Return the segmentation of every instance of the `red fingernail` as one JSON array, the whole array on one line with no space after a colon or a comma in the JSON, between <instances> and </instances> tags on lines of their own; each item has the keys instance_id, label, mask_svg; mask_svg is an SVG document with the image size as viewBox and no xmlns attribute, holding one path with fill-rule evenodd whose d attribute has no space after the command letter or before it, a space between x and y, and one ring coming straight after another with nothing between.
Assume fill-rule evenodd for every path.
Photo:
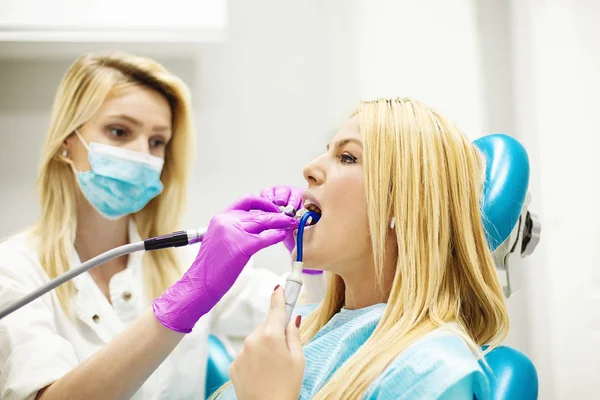
<instances>
[{"instance_id":1,"label":"red fingernail","mask_svg":"<svg viewBox=\"0 0 600 400\"><path fill-rule=\"evenodd\" d=\"M274 289L275 292L280 286L281 285L277 285Z\"/></svg>"},{"instance_id":2,"label":"red fingernail","mask_svg":"<svg viewBox=\"0 0 600 400\"><path fill-rule=\"evenodd\" d=\"M300 328L301 320L302 318L299 314L296 318L295 323L296 327L299 328Z\"/></svg>"}]
</instances>

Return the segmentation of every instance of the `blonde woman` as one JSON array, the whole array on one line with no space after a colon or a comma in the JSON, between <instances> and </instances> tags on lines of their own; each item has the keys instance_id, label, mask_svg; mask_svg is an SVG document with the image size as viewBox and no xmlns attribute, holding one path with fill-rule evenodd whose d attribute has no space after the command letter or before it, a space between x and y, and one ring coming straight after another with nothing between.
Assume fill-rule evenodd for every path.
<instances>
[{"instance_id":1,"label":"blonde woman","mask_svg":"<svg viewBox=\"0 0 600 400\"><path fill-rule=\"evenodd\" d=\"M508 319L503 296L485 236L479 202L484 178L484 166L481 155L460 130L438 113L411 99L390 99L362 103L357 113L339 131L331 141L326 152L304 168L308 188L304 195L306 207L322 214L320 221L304 233L304 263L307 268L321 267L328 272L328 288L323 301L316 308L296 310L305 316L300 330L301 314L283 332L284 311L282 289L275 290L267 320L248 337L243 349L230 368L231 385L221 389L222 398L325 399L490 399L489 383L479 362L481 345L499 343L508 331Z\"/></svg>"},{"instance_id":2,"label":"blonde woman","mask_svg":"<svg viewBox=\"0 0 600 400\"><path fill-rule=\"evenodd\" d=\"M276 203L296 202L297 193L283 186L263 192L272 198L243 197L212 219L195 261L180 264L173 249L121 257L89 271L0 321L0 398L5 399L187 399L204 397L207 332L243 336L251 331L265 315L269 291L280 279L264 270L248 269L240 274L252 255L261 249L288 239L298 222L280 213ZM64 76L56 95L49 131L43 148L39 181L41 188L41 218L33 228L0 244L0 308L5 306L80 263L118 246L182 229L179 221L183 210L194 138L187 87L182 82L154 61L125 54L85 55L76 60Z\"/></svg>"}]
</instances>

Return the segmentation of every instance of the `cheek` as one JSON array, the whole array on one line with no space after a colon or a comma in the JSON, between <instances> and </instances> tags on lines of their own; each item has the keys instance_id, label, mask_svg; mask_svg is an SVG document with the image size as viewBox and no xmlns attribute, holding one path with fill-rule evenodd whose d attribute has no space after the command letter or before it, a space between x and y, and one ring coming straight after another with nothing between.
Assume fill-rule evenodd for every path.
<instances>
[{"instance_id":1,"label":"cheek","mask_svg":"<svg viewBox=\"0 0 600 400\"><path fill-rule=\"evenodd\" d=\"M91 168L89 163L88 154L88 150L80 143L71 143L71 146L69 146L69 151L68 158L72 161L74 166L76 170L82 172L87 171Z\"/></svg>"},{"instance_id":2,"label":"cheek","mask_svg":"<svg viewBox=\"0 0 600 400\"><path fill-rule=\"evenodd\" d=\"M362 176L349 176L342 179L338 179L330 183L327 187L327 206L332 208L335 213L342 212L350 219L361 216L365 214L365 203L364 188Z\"/></svg>"},{"instance_id":3,"label":"cheek","mask_svg":"<svg viewBox=\"0 0 600 400\"><path fill-rule=\"evenodd\" d=\"M355 246L360 246L367 234L367 220L364 191L362 176L358 177L352 177L334 182L328 187L328 194L327 205L332 214L332 224L331 228L336 231L332 236L340 239L340 242L344 242L346 247Z\"/></svg>"}]
</instances>

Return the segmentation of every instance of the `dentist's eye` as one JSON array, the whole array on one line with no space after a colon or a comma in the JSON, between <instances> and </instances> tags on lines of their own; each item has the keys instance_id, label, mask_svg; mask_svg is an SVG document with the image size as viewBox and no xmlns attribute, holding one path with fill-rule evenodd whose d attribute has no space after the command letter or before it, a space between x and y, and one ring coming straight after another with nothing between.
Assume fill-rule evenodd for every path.
<instances>
[{"instance_id":1,"label":"dentist's eye","mask_svg":"<svg viewBox=\"0 0 600 400\"><path fill-rule=\"evenodd\" d=\"M158 148L163 147L166 145L166 141L164 139L156 138L150 140L150 146L153 148Z\"/></svg>"},{"instance_id":2,"label":"dentist's eye","mask_svg":"<svg viewBox=\"0 0 600 400\"><path fill-rule=\"evenodd\" d=\"M128 132L124 129L115 127L109 127L108 130L109 133L113 136L117 138L121 138L125 136L127 133Z\"/></svg>"},{"instance_id":3,"label":"dentist's eye","mask_svg":"<svg viewBox=\"0 0 600 400\"><path fill-rule=\"evenodd\" d=\"M340 159L343 164L353 164L357 162L357 158L352 155L348 153L344 153L340 155Z\"/></svg>"}]
</instances>

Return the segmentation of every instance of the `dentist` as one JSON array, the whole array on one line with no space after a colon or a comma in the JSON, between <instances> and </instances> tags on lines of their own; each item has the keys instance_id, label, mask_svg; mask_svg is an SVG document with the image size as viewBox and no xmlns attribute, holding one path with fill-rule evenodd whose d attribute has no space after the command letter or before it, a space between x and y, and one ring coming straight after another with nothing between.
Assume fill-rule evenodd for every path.
<instances>
[{"instance_id":1,"label":"dentist","mask_svg":"<svg viewBox=\"0 0 600 400\"><path fill-rule=\"evenodd\" d=\"M287 187L264 189L261 197L242 197L213 218L194 261L180 262L174 249L134 254L116 259L83 274L0 321L0 399L177 399L204 398L208 332L243 338L265 318L273 287L283 280L268 271L247 266L255 252L280 242L293 243L292 234L298 221L279 212L279 205L300 206L301 191ZM33 227L0 244L0 308L5 306L68 270L114 247L180 229L193 139L188 90L182 81L151 60L125 54L83 55L72 64L58 87L48 134L44 143L38 181L41 191L41 217Z\"/></svg>"}]
</instances>

